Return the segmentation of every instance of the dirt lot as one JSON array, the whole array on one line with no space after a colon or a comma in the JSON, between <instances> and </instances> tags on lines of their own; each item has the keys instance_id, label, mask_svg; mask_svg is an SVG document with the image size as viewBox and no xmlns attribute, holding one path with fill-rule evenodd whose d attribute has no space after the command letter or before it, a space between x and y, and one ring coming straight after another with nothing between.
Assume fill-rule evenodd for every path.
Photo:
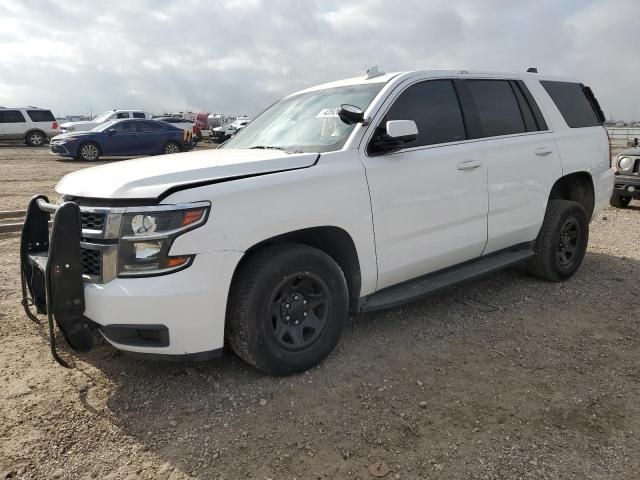
<instances>
[{"instance_id":1,"label":"dirt lot","mask_svg":"<svg viewBox=\"0 0 640 480\"><path fill-rule=\"evenodd\" d=\"M130 358L104 345L77 361L78 369L66 370L52 361L42 329L26 320L19 303L18 236L0 238L0 478L139 479L169 478L280 479L413 479L450 478L471 479L640 478L640 243L640 202L625 210L607 209L593 221L589 250L582 268L571 281L561 284L544 283L516 270L506 271L397 309L352 318L337 350L319 367L305 374L281 379L269 378L250 368L229 353L217 360L199 364L150 362ZM0 210L24 208L33 192L52 193L53 185L63 174L88 165L58 162L43 149L0 146Z\"/></svg>"}]
</instances>

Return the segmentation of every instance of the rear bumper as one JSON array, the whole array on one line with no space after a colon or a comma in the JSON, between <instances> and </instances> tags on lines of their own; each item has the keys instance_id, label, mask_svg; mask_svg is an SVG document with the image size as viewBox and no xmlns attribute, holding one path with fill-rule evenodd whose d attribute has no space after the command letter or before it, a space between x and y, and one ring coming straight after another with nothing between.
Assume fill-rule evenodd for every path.
<instances>
[{"instance_id":1,"label":"rear bumper","mask_svg":"<svg viewBox=\"0 0 640 480\"><path fill-rule=\"evenodd\" d=\"M614 175L614 182L613 195L619 197L623 197L640 198L640 176L634 175L633 176L627 175Z\"/></svg>"}]
</instances>

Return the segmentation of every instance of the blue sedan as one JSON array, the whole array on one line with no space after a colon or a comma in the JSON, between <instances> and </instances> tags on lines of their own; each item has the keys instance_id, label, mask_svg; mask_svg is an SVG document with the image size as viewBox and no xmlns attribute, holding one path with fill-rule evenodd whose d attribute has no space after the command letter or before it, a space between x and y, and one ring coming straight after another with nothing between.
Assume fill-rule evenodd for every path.
<instances>
[{"instance_id":1,"label":"blue sedan","mask_svg":"<svg viewBox=\"0 0 640 480\"><path fill-rule=\"evenodd\" d=\"M69 157L89 161L95 161L101 156L123 156L169 154L193 149L192 131L179 128L161 121L141 119L131 119L129 120L116 120L100 125L89 131L70 132L53 137L50 142L51 152L64 157Z\"/></svg>"}]
</instances>

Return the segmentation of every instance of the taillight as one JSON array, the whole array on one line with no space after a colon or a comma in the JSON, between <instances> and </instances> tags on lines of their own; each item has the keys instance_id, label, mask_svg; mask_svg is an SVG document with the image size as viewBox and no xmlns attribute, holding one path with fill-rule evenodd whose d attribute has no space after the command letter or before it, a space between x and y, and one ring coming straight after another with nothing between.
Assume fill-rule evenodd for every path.
<instances>
[{"instance_id":1,"label":"taillight","mask_svg":"<svg viewBox=\"0 0 640 480\"><path fill-rule=\"evenodd\" d=\"M51 128L53 129L57 129L59 128L57 120L56 122L55 120L52 124Z\"/></svg>"}]
</instances>

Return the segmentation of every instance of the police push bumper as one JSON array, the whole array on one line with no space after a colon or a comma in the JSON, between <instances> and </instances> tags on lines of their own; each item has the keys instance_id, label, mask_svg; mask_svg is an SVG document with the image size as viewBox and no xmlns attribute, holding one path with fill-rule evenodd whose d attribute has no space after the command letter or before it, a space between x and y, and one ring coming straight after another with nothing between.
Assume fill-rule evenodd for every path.
<instances>
[{"instance_id":1,"label":"police push bumper","mask_svg":"<svg viewBox=\"0 0 640 480\"><path fill-rule=\"evenodd\" d=\"M93 331L100 326L84 316L85 305L81 245L82 232L80 210L79 206L73 202L65 202L60 205L50 204L46 196L38 195L32 198L28 207L22 232L20 251L22 296L22 304L28 317L36 323L41 323L38 314L47 316L51 350L55 359L65 367L71 366L58 354L55 336L55 325L59 328L67 344L76 352L88 352L93 346Z\"/></svg>"}]
</instances>

